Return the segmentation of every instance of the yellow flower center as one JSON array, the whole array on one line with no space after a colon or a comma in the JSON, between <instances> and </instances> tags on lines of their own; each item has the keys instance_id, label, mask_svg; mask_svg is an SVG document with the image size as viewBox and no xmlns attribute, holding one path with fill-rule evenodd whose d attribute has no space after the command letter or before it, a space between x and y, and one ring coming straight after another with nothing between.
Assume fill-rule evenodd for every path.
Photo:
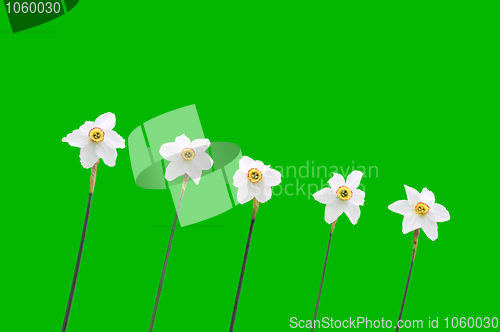
<instances>
[{"instance_id":1,"label":"yellow flower center","mask_svg":"<svg viewBox=\"0 0 500 332\"><path fill-rule=\"evenodd\" d=\"M95 127L89 131L88 135L92 141L96 142L97 143L101 142L104 138L105 133L104 132L101 128L97 127Z\"/></svg>"},{"instance_id":2,"label":"yellow flower center","mask_svg":"<svg viewBox=\"0 0 500 332\"><path fill-rule=\"evenodd\" d=\"M428 205L422 202L419 202L415 207L416 212L419 214L424 215L428 213L430 208L429 207Z\"/></svg>"},{"instance_id":3,"label":"yellow flower center","mask_svg":"<svg viewBox=\"0 0 500 332\"><path fill-rule=\"evenodd\" d=\"M182 158L187 161L188 161L192 160L195 156L195 153L193 149L189 148L184 148L181 153Z\"/></svg>"},{"instance_id":4,"label":"yellow flower center","mask_svg":"<svg viewBox=\"0 0 500 332\"><path fill-rule=\"evenodd\" d=\"M255 168L253 168L248 171L248 179L253 183L255 183L259 182L262 178L263 177L262 172Z\"/></svg>"},{"instance_id":5,"label":"yellow flower center","mask_svg":"<svg viewBox=\"0 0 500 332\"><path fill-rule=\"evenodd\" d=\"M352 198L353 193L352 190L345 186L342 186L337 189L336 193L339 199L346 201Z\"/></svg>"}]
</instances>

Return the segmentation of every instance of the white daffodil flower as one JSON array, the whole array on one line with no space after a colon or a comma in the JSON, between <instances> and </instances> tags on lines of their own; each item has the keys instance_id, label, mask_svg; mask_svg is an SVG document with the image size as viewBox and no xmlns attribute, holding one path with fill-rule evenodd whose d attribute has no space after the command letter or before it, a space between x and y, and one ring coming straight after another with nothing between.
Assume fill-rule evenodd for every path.
<instances>
[{"instance_id":1,"label":"white daffodil flower","mask_svg":"<svg viewBox=\"0 0 500 332\"><path fill-rule=\"evenodd\" d=\"M321 203L326 204L325 215L325 221L330 224L337 220L340 215L345 212L352 224L355 225L360 217L360 210L359 206L364 204L365 193L357 188L360 184L363 174L361 171L355 170L347 176L347 181L345 181L343 175L335 173L333 177L328 182L331 188L324 188L314 194L313 195L314 199Z\"/></svg>"},{"instance_id":2,"label":"white daffodil flower","mask_svg":"<svg viewBox=\"0 0 500 332\"><path fill-rule=\"evenodd\" d=\"M80 128L75 130L62 139L63 142L68 142L70 146L80 147L80 157L81 163L84 168L91 168L101 157L105 164L112 167L115 166L117 155L117 148L125 149L125 140L113 130L116 120L115 115L109 112L99 116L94 122L90 121L86 121Z\"/></svg>"},{"instance_id":3,"label":"white daffodil flower","mask_svg":"<svg viewBox=\"0 0 500 332\"><path fill-rule=\"evenodd\" d=\"M160 153L162 157L170 162L166 170L165 177L169 182L180 176L186 174L188 174L197 185L199 182L202 174L202 170L209 170L213 164L213 160L205 151L210 145L210 141L207 139L197 139L192 142L184 134L175 138L175 142L167 143L163 144L160 149Z\"/></svg>"},{"instance_id":4,"label":"white daffodil flower","mask_svg":"<svg viewBox=\"0 0 500 332\"><path fill-rule=\"evenodd\" d=\"M437 228L437 222L443 222L450 219L449 213L444 206L436 203L434 194L425 187L420 194L416 189L404 185L408 200L399 200L387 207L392 211L404 215L403 224L403 233L405 234L416 229L421 228L432 241L436 240L438 236Z\"/></svg>"},{"instance_id":5,"label":"white daffodil flower","mask_svg":"<svg viewBox=\"0 0 500 332\"><path fill-rule=\"evenodd\" d=\"M263 203L267 201L271 198L272 194L271 186L275 186L281 184L281 173L276 170L272 169L261 161L255 160L244 155L239 162L239 168L233 176L233 185L238 188L237 199L240 204L246 203L255 197L259 202Z\"/></svg>"}]
</instances>

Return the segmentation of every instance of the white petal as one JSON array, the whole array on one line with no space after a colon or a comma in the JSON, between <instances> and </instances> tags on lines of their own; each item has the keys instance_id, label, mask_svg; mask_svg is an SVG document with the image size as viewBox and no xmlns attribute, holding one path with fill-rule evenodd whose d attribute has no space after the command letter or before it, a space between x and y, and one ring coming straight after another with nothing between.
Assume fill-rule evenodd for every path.
<instances>
[{"instance_id":1,"label":"white petal","mask_svg":"<svg viewBox=\"0 0 500 332\"><path fill-rule=\"evenodd\" d=\"M344 186L346 185L345 181L342 175L337 173L335 173L333 177L328 181L329 184L332 189L337 190L339 187Z\"/></svg>"},{"instance_id":2,"label":"white petal","mask_svg":"<svg viewBox=\"0 0 500 332\"><path fill-rule=\"evenodd\" d=\"M246 197L248 193L248 184L243 184L238 187L237 198L238 202L241 204L243 204ZM236 177L236 174L235 175Z\"/></svg>"},{"instance_id":3,"label":"white petal","mask_svg":"<svg viewBox=\"0 0 500 332\"><path fill-rule=\"evenodd\" d=\"M420 220L420 215L418 215L414 210L414 213L410 213L405 215L403 221L403 234L405 234L421 227L419 220Z\"/></svg>"},{"instance_id":4,"label":"white petal","mask_svg":"<svg viewBox=\"0 0 500 332\"><path fill-rule=\"evenodd\" d=\"M255 168L264 173L265 172L270 169L269 166L265 165L264 164L263 162L259 160L254 160L250 165L250 169L253 168Z\"/></svg>"},{"instance_id":5,"label":"white petal","mask_svg":"<svg viewBox=\"0 0 500 332\"><path fill-rule=\"evenodd\" d=\"M420 197L420 193L415 189L408 186L404 185L406 192L409 204L413 206L417 206L416 205L419 201Z\"/></svg>"},{"instance_id":6,"label":"white petal","mask_svg":"<svg viewBox=\"0 0 500 332\"><path fill-rule=\"evenodd\" d=\"M249 181L246 173L245 173L239 169L235 172L235 173L233 177L233 184L235 187L239 187L249 183Z\"/></svg>"},{"instance_id":7,"label":"white petal","mask_svg":"<svg viewBox=\"0 0 500 332\"><path fill-rule=\"evenodd\" d=\"M255 192L254 187L252 183L249 183L238 188L237 198L239 203L243 204L251 200L255 197Z\"/></svg>"},{"instance_id":8,"label":"white petal","mask_svg":"<svg viewBox=\"0 0 500 332\"><path fill-rule=\"evenodd\" d=\"M363 176L363 174L362 172L358 170L354 170L354 171L350 173L347 177L346 184L346 186L352 190L358 187Z\"/></svg>"},{"instance_id":9,"label":"white petal","mask_svg":"<svg viewBox=\"0 0 500 332\"><path fill-rule=\"evenodd\" d=\"M345 212L352 224L355 225L357 222L360 216L360 207L349 200L349 201L346 202Z\"/></svg>"},{"instance_id":10,"label":"white petal","mask_svg":"<svg viewBox=\"0 0 500 332\"><path fill-rule=\"evenodd\" d=\"M346 206L345 202L344 202L337 198L337 199L333 200L330 204L326 205L325 214L325 221L330 224L337 220L339 216L343 213Z\"/></svg>"},{"instance_id":11,"label":"white petal","mask_svg":"<svg viewBox=\"0 0 500 332\"><path fill-rule=\"evenodd\" d=\"M248 169L252 169L254 168L260 171L263 175L269 171L270 169L270 167L266 165L261 161L259 160L255 160L250 164L250 168Z\"/></svg>"},{"instance_id":12,"label":"white petal","mask_svg":"<svg viewBox=\"0 0 500 332\"><path fill-rule=\"evenodd\" d=\"M438 227L436 222L431 221L428 217L424 215L421 219L421 221L420 221L422 229L428 237L430 239L433 241L437 239L438 235Z\"/></svg>"},{"instance_id":13,"label":"white petal","mask_svg":"<svg viewBox=\"0 0 500 332\"><path fill-rule=\"evenodd\" d=\"M183 133L181 136L176 137L175 142L176 143L183 149L190 146L191 142Z\"/></svg>"},{"instance_id":14,"label":"white petal","mask_svg":"<svg viewBox=\"0 0 500 332\"><path fill-rule=\"evenodd\" d=\"M159 151L161 156L165 159L169 161L176 161L180 159L178 158L182 158L181 153L183 149L180 145L174 142L169 142L171 143L166 143L161 146Z\"/></svg>"},{"instance_id":15,"label":"white petal","mask_svg":"<svg viewBox=\"0 0 500 332\"><path fill-rule=\"evenodd\" d=\"M96 153L96 143L92 142L89 144L80 149L80 157L81 163L84 168L89 168L93 166L99 159L98 155Z\"/></svg>"},{"instance_id":16,"label":"white petal","mask_svg":"<svg viewBox=\"0 0 500 332\"><path fill-rule=\"evenodd\" d=\"M94 124L96 123L91 121L86 121L79 129L85 134L88 136L89 132L95 127L98 125Z\"/></svg>"},{"instance_id":17,"label":"white petal","mask_svg":"<svg viewBox=\"0 0 500 332\"><path fill-rule=\"evenodd\" d=\"M258 184L262 182L260 182L255 186L256 190L255 197L260 203L264 203L268 201L271 197L272 196L272 192L271 187L264 184Z\"/></svg>"},{"instance_id":18,"label":"white petal","mask_svg":"<svg viewBox=\"0 0 500 332\"><path fill-rule=\"evenodd\" d=\"M266 185L271 186L275 186L280 184L282 180L281 179L281 174L279 171L269 168L264 171L263 172L263 177L261 181L263 181Z\"/></svg>"},{"instance_id":19,"label":"white petal","mask_svg":"<svg viewBox=\"0 0 500 332\"><path fill-rule=\"evenodd\" d=\"M406 215L416 213L415 211L415 207L409 204L410 203L406 200L400 200L395 202L388 206L389 209L394 212L399 214Z\"/></svg>"},{"instance_id":20,"label":"white petal","mask_svg":"<svg viewBox=\"0 0 500 332\"><path fill-rule=\"evenodd\" d=\"M210 145L210 141L207 139L196 139L188 146L194 150L196 154L199 153L204 152Z\"/></svg>"},{"instance_id":21,"label":"white petal","mask_svg":"<svg viewBox=\"0 0 500 332\"><path fill-rule=\"evenodd\" d=\"M196 163L199 168L203 170L208 170L212 168L213 162L212 158L205 152L201 151L199 152L195 152L195 156L192 161L192 162Z\"/></svg>"},{"instance_id":22,"label":"white petal","mask_svg":"<svg viewBox=\"0 0 500 332\"><path fill-rule=\"evenodd\" d=\"M324 188L313 194L313 198L319 202L323 204L329 204L333 202L337 197L335 190L334 190L330 188Z\"/></svg>"},{"instance_id":23,"label":"white petal","mask_svg":"<svg viewBox=\"0 0 500 332\"><path fill-rule=\"evenodd\" d=\"M426 188L423 188L422 192L420 195L419 201L428 204L435 203L435 197L433 193Z\"/></svg>"},{"instance_id":24,"label":"white petal","mask_svg":"<svg viewBox=\"0 0 500 332\"><path fill-rule=\"evenodd\" d=\"M115 126L116 119L114 114L110 112L108 112L101 115L96 119L95 124L98 127L102 129L105 133L106 136L107 132L107 131L111 131Z\"/></svg>"},{"instance_id":25,"label":"white petal","mask_svg":"<svg viewBox=\"0 0 500 332\"><path fill-rule=\"evenodd\" d=\"M121 148L121 149L125 148L125 141L119 134L114 131L111 130L111 131L106 132L104 137L104 141L108 141L109 142L116 148Z\"/></svg>"},{"instance_id":26,"label":"white petal","mask_svg":"<svg viewBox=\"0 0 500 332\"><path fill-rule=\"evenodd\" d=\"M109 142L105 140L101 142L96 144L96 154L103 160L105 164L111 167L115 166L117 156L117 152L115 147Z\"/></svg>"},{"instance_id":27,"label":"white petal","mask_svg":"<svg viewBox=\"0 0 500 332\"><path fill-rule=\"evenodd\" d=\"M67 142L70 144L69 145L77 147L82 148L90 142L91 142L89 136L79 129L77 129L72 132L62 139L63 142Z\"/></svg>"},{"instance_id":28,"label":"white petal","mask_svg":"<svg viewBox=\"0 0 500 332\"><path fill-rule=\"evenodd\" d=\"M431 221L436 222L443 222L449 220L450 220L450 215L449 213L443 205L435 203L429 205L429 210L428 215Z\"/></svg>"},{"instance_id":29,"label":"white petal","mask_svg":"<svg viewBox=\"0 0 500 332\"><path fill-rule=\"evenodd\" d=\"M354 204L359 206L364 204L365 194L366 193L359 189L355 189L351 191L353 191L353 195L349 201L350 202Z\"/></svg>"},{"instance_id":30,"label":"white petal","mask_svg":"<svg viewBox=\"0 0 500 332\"><path fill-rule=\"evenodd\" d=\"M185 170L188 175L192 178L195 183L195 184L199 184L200 179L202 174L202 170L201 166L196 163L193 158L193 160L191 161L187 161L185 165Z\"/></svg>"},{"instance_id":31,"label":"white petal","mask_svg":"<svg viewBox=\"0 0 500 332\"><path fill-rule=\"evenodd\" d=\"M240 170L241 170L246 173L250 170L251 166L250 168L251 164L255 161L251 158L246 156L244 156L240 159L239 164Z\"/></svg>"},{"instance_id":32,"label":"white petal","mask_svg":"<svg viewBox=\"0 0 500 332\"><path fill-rule=\"evenodd\" d=\"M165 175L165 177L167 181L171 181L180 176L186 174L185 167L186 162L184 160L180 160L178 161L171 161L167 167Z\"/></svg>"}]
</instances>

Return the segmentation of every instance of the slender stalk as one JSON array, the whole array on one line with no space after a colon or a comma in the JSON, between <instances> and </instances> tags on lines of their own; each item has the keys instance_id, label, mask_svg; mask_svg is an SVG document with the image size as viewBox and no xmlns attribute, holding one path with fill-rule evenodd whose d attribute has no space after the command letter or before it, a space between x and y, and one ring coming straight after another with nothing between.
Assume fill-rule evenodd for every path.
<instances>
[{"instance_id":1,"label":"slender stalk","mask_svg":"<svg viewBox=\"0 0 500 332\"><path fill-rule=\"evenodd\" d=\"M75 268L68 301L64 319L62 328L61 332L65 332L67 329L68 322L74 296L81 260L87 228L92 198L95 186L96 178L96 173L99 160L91 167L90 186L87 206L83 229L81 237L80 245Z\"/></svg>"},{"instance_id":2,"label":"slender stalk","mask_svg":"<svg viewBox=\"0 0 500 332\"><path fill-rule=\"evenodd\" d=\"M176 211L175 216L170 235L169 241L165 258L162 272L159 284L157 293L153 312L152 317L150 323L149 332L152 332L154 324L161 293L165 275L172 243L176 225L178 217L178 213L180 206L185 190L189 177L187 173L184 176L180 197Z\"/></svg>"},{"instance_id":3,"label":"slender stalk","mask_svg":"<svg viewBox=\"0 0 500 332\"><path fill-rule=\"evenodd\" d=\"M237 311L239 300L242 284L246 266L251 239L256 215L259 205L259 203L254 196L253 203L253 210L251 222L244 256L243 263L240 275L239 282L236 295L231 321L229 331L230 332L234 331L234 327Z\"/></svg>"},{"instance_id":4,"label":"slender stalk","mask_svg":"<svg viewBox=\"0 0 500 332\"><path fill-rule=\"evenodd\" d=\"M320 286L318 295L314 314L312 330L310 331L314 331L315 325L315 321L317 316L322 290L324 279L327 263L328 256L330 247L332 234L336 224L337 220L335 220L332 224L328 242L327 250L325 259L324 264Z\"/></svg>"},{"instance_id":5,"label":"slender stalk","mask_svg":"<svg viewBox=\"0 0 500 332\"><path fill-rule=\"evenodd\" d=\"M399 331L399 323L401 320L405 303L406 298L410 280L411 275L414 262L417 249L419 233L420 229L416 229L414 232L413 241L413 247L411 263L406 285L402 304L399 316L396 327L396 332Z\"/></svg>"}]
</instances>

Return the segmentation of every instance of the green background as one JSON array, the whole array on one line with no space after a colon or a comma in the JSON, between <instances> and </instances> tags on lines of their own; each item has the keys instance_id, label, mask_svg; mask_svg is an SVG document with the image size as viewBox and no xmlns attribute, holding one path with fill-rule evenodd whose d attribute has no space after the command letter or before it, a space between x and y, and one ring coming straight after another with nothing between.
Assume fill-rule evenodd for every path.
<instances>
[{"instance_id":1,"label":"green background","mask_svg":"<svg viewBox=\"0 0 500 332\"><path fill-rule=\"evenodd\" d=\"M367 198L356 227L341 215L333 239L318 317L397 319L410 262L412 234L402 235L402 217L386 209L390 203L406 198L403 185L430 189L451 214L451 221L439 224L439 238L434 242L421 236L404 315L408 319L499 316L497 191L498 185L498 7L491 2L468 3L444 2L388 2L327 5L313 2L254 3L108 2L81 1L70 13L37 28L12 35L5 11L0 10L2 145L2 218L0 235L1 293L1 331L59 331L62 325L85 212L90 172L80 166L77 149L60 140L87 120L111 110L117 117L116 131L126 139L134 128L159 114L195 103L207 138L237 143L245 154L275 166L301 166L314 159L315 165L378 166L379 176L362 179ZM144 331L148 328L175 207L168 192L141 189L134 184L128 150L119 150L115 168L100 164L83 257L68 331ZM312 320L329 232L323 205L303 195L276 195L258 211L236 324L236 331L288 331L290 317ZM251 215L251 204L245 204L199 224L177 229L154 331L228 331ZM298 179L304 183L319 183L319 179ZM296 182L295 178L284 178L283 185Z\"/></svg>"}]
</instances>

